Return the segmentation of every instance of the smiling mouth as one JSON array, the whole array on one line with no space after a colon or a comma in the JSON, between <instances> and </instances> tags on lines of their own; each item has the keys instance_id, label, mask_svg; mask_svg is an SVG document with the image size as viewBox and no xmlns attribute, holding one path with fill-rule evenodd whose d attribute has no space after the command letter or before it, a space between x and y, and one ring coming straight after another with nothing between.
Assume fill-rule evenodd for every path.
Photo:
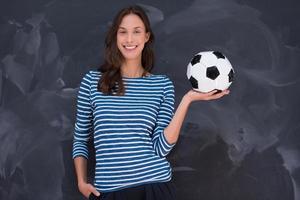
<instances>
[{"instance_id":1,"label":"smiling mouth","mask_svg":"<svg viewBox=\"0 0 300 200\"><path fill-rule=\"evenodd\" d=\"M123 45L123 47L127 50L133 50L137 48L137 45L131 46L127 46Z\"/></svg>"}]
</instances>

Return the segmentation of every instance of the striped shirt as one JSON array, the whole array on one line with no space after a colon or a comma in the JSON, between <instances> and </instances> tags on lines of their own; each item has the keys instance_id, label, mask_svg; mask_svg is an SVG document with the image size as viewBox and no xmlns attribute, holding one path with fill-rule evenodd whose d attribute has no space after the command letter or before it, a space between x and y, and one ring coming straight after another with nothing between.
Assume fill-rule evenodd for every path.
<instances>
[{"instance_id":1,"label":"striped shirt","mask_svg":"<svg viewBox=\"0 0 300 200\"><path fill-rule=\"evenodd\" d=\"M172 174L171 166L166 157L175 144L169 144L164 135L164 130L170 122L174 114L174 107L175 95L173 83L167 75L151 75L135 78L122 77L125 89L125 95L121 96L105 95L97 90L97 85L98 81L101 76L101 72L95 71L89 71L83 78L80 84L77 100L77 111L74 132L72 157L82 156L88 159L89 154L87 144L90 137L94 138L95 155L96 161L95 170L94 185L99 192L110 192L125 188L153 182L165 182L171 180Z\"/></svg>"}]
</instances>

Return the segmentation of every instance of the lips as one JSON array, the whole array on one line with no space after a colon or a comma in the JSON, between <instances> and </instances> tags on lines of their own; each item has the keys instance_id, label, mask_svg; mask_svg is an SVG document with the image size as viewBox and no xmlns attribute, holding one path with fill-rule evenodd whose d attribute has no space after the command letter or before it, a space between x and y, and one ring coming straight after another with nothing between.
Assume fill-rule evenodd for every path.
<instances>
[{"instance_id":1,"label":"lips","mask_svg":"<svg viewBox=\"0 0 300 200\"><path fill-rule=\"evenodd\" d=\"M137 47L137 45L129 46L123 45L124 48L128 51L132 51L136 49Z\"/></svg>"}]
</instances>

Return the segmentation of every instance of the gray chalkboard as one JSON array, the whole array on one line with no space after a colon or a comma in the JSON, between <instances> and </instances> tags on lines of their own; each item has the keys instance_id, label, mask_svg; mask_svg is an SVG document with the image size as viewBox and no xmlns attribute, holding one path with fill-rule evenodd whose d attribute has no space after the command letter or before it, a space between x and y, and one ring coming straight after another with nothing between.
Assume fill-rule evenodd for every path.
<instances>
[{"instance_id":1,"label":"gray chalkboard","mask_svg":"<svg viewBox=\"0 0 300 200\"><path fill-rule=\"evenodd\" d=\"M300 70L300 50L299 1L219 0L204 0L156 1L138 1L146 10L156 37L155 45L156 63L153 74L167 74L175 83L176 108L180 102L182 97L191 87L186 76L186 67L193 55L201 51L216 50L222 52L229 58L236 72L236 77L230 89L230 95L217 100L192 103L185 120L178 143L168 157L173 167L175 183L178 189L179 199L190 200L300 200L300 112L299 108ZM99 66L103 60L103 49L106 30L117 11L125 6L136 3L132 1L105 1L95 0L85 1L75 0L29 1L2 0L0 6L0 175L0 200L49 200L68 200L85 199L78 191L73 163L71 156L77 94L79 83L84 73ZM89 164L89 179L93 178L93 157ZM91 152L93 148L90 142Z\"/></svg>"}]
</instances>

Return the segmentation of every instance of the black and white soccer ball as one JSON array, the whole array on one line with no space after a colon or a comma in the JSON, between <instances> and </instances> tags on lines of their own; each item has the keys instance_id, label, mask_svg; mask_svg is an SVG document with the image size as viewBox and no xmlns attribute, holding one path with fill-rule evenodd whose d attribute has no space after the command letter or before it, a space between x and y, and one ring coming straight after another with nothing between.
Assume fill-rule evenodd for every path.
<instances>
[{"instance_id":1,"label":"black and white soccer ball","mask_svg":"<svg viewBox=\"0 0 300 200\"><path fill-rule=\"evenodd\" d=\"M193 89L197 91L206 93L216 89L220 91L227 89L232 84L234 76L234 70L231 64L225 55L220 52L216 51L203 51L205 52L200 52L195 55L190 62L187 67L187 77L191 84Z\"/></svg>"}]
</instances>

